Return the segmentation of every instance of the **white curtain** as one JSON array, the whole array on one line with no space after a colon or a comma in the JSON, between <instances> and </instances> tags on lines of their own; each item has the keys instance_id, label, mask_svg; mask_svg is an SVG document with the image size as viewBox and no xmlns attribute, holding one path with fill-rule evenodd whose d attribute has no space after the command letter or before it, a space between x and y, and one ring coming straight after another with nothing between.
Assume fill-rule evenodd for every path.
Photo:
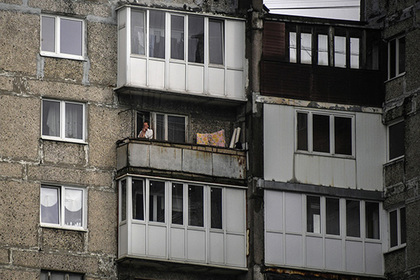
<instances>
[{"instance_id":1,"label":"white curtain","mask_svg":"<svg viewBox=\"0 0 420 280\"><path fill-rule=\"evenodd\" d=\"M60 104L59 102L51 101L43 101L43 135L54 136L60 137Z\"/></svg>"},{"instance_id":2,"label":"white curtain","mask_svg":"<svg viewBox=\"0 0 420 280\"><path fill-rule=\"evenodd\" d=\"M82 104L78 104L66 103L65 114L66 125L65 128L65 137L68 138L82 139L83 135L82 136L83 124L83 106Z\"/></svg>"}]
</instances>

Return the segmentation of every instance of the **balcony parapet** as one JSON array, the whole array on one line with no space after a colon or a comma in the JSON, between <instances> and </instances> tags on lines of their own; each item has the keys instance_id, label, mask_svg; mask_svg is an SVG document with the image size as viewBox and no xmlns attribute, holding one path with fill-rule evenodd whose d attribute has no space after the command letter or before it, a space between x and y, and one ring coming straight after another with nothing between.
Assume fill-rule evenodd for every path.
<instances>
[{"instance_id":1,"label":"balcony parapet","mask_svg":"<svg viewBox=\"0 0 420 280\"><path fill-rule=\"evenodd\" d=\"M135 138L127 138L117 143L117 166L118 176L129 173L131 174L148 175L167 177L188 180L195 180L216 183L242 185L246 185L246 151L219 147L190 144L171 143L153 140L147 140Z\"/></svg>"}]
</instances>

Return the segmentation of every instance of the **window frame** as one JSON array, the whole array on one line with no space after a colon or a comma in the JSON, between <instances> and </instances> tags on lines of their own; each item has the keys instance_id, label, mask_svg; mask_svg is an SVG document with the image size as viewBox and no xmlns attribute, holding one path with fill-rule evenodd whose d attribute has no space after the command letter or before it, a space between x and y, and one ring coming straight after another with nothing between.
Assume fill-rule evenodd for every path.
<instances>
[{"instance_id":1,"label":"window frame","mask_svg":"<svg viewBox=\"0 0 420 280\"><path fill-rule=\"evenodd\" d=\"M382 202L377 201L331 196L320 196L316 194L303 194L304 198L302 201L304 211L303 230L306 236L321 236L334 239L357 240L364 240L367 242L371 242L375 243L382 242L384 228L382 228L383 223L385 222L381 216ZM359 229L359 236L351 236L347 234L347 226L349 221L347 219L347 202L349 201L358 202L359 217L358 221ZM374 203L378 205L378 220L377 227L379 238L371 238L367 237L368 228L367 228L368 224L366 218L367 214L366 203ZM320 211L319 222L320 232L310 231L308 229L308 224L310 221L308 215L308 197L319 199ZM327 233L328 229L327 221L329 221L327 209L327 199L337 200L338 204L338 211L337 215L338 225L338 234L334 233Z\"/></svg>"},{"instance_id":2,"label":"window frame","mask_svg":"<svg viewBox=\"0 0 420 280\"><path fill-rule=\"evenodd\" d=\"M48 14L40 14L40 55L43 56L60 58L76 60L86 60L86 24L84 19ZM78 21L82 23L81 38L81 55L77 55L64 53L61 52L60 44L61 34L60 25L61 27L61 19L71 20ZM54 52L42 50L42 44L43 38L42 39L43 24L42 22L44 17L54 18Z\"/></svg>"},{"instance_id":3,"label":"window frame","mask_svg":"<svg viewBox=\"0 0 420 280\"><path fill-rule=\"evenodd\" d=\"M41 101L41 139L69 142L77 143L86 144L87 134L87 113L86 104L81 102L69 101L60 100L44 98ZM44 119L43 120L44 114L44 108L43 103L44 101L57 102L60 104L60 121L59 119L60 126L60 136L56 136L44 135L43 133ZM69 138L65 137L66 125L66 104L73 104L82 105L82 139L73 138Z\"/></svg>"},{"instance_id":4,"label":"window frame","mask_svg":"<svg viewBox=\"0 0 420 280\"><path fill-rule=\"evenodd\" d=\"M206 67L226 67L226 20L220 17L213 17L200 15L189 13L179 13L165 10L153 9L131 8L129 15L130 17L130 30L129 43L130 47L129 52L130 56L137 57L135 56L145 57L150 60L167 61L178 63L195 65L203 65ZM189 61L189 49L188 45L189 35L189 16L199 17L203 17L204 31L203 62L197 62ZM163 58L155 57L150 56L150 11L156 11L163 12L165 20L164 29L165 49ZM132 15L132 11L142 11L145 16L144 36L145 38L145 50L144 54L137 54L132 52L132 29L131 31ZM171 23L172 21L171 16L179 16L184 18L184 59L172 58L171 40L172 36L172 28ZM210 21L213 20L222 22L221 46L222 64L210 62Z\"/></svg>"},{"instance_id":5,"label":"window frame","mask_svg":"<svg viewBox=\"0 0 420 280\"><path fill-rule=\"evenodd\" d=\"M329 155L334 157L349 158L355 158L355 114L347 114L324 111L314 111L302 109L297 109L299 110L295 110L295 119L294 117L295 125L295 152L299 153L303 153L319 155ZM313 115L325 116L329 116L329 152L314 151L313 144L314 144L313 137ZM350 119L351 123L351 154L342 154L336 153L335 136L336 136L335 129L335 118L346 118ZM307 144L307 150L299 150L298 147L298 127L298 114L306 114L307 116L306 120L307 128L306 126L307 138L306 142Z\"/></svg>"},{"instance_id":6,"label":"window frame","mask_svg":"<svg viewBox=\"0 0 420 280\"><path fill-rule=\"evenodd\" d=\"M86 279L84 278L84 274L69 272L65 271L61 271L43 270L42 268L40 278L41 276L41 280L45 279L47 280L51 280L53 279L51 274L64 274L64 278L67 279L69 279L71 275L72 277L76 276L80 277L80 280Z\"/></svg>"},{"instance_id":7,"label":"window frame","mask_svg":"<svg viewBox=\"0 0 420 280\"><path fill-rule=\"evenodd\" d=\"M393 122L387 125L387 158L388 162L394 162L404 158L405 156L405 121L404 119L400 119L398 120ZM395 157L391 158L391 143L390 136L391 138L390 129L391 127L402 123L404 132L402 138L403 136L402 142L403 140L403 154Z\"/></svg>"},{"instance_id":8,"label":"window frame","mask_svg":"<svg viewBox=\"0 0 420 280\"><path fill-rule=\"evenodd\" d=\"M226 197L225 190L227 187L196 182L192 182L166 179L167 180L154 177L148 177L129 176L118 179L118 191L119 195L118 204L118 216L119 226L129 222L137 224L147 224L157 226L176 228L204 230L209 230L213 232L222 232L226 231L226 226L225 221L226 217L225 210ZM150 182L153 181L163 182L165 195L164 198L164 221L152 221L150 218ZM190 225L189 188L190 186L197 187L201 187L203 200L202 209L202 221L203 225ZM132 195L133 190L132 188L134 180L143 181L143 219L134 219L133 211L134 207L133 203L134 199ZM182 224L173 222L173 185L182 185ZM220 197L221 195L220 207L221 213L217 213L221 216L220 227L212 227L212 198L211 189L220 189ZM126 193L125 202L126 200L126 217L123 217L123 209L122 202L125 199L122 197L123 181L125 181Z\"/></svg>"},{"instance_id":9,"label":"window frame","mask_svg":"<svg viewBox=\"0 0 420 280\"><path fill-rule=\"evenodd\" d=\"M402 206L388 210L388 233L389 231L388 240L389 238L388 247L389 245L388 250L391 251L397 250L406 247L406 239L404 243L402 243L402 236L401 231L402 233L401 216L401 209L405 209L405 216L406 214L406 208L405 206ZM397 226L397 245L393 246L392 247L391 240L391 234L392 230L391 215L392 212L396 212L397 216L396 224ZM406 238L406 229L405 231L405 240Z\"/></svg>"},{"instance_id":10,"label":"window frame","mask_svg":"<svg viewBox=\"0 0 420 280\"><path fill-rule=\"evenodd\" d=\"M49 184L41 184L40 191L40 225L41 227L56 228L69 230L86 231L87 229L87 215L88 211L87 206L87 189L83 187L79 187L66 185L59 185ZM82 214L82 224L83 225L79 226L65 225L65 194L66 190L73 190L82 191L82 200L81 204ZM58 220L59 218L58 224L52 223L42 222L42 210L41 205L42 207L41 200L42 200L41 193L42 188L57 189L58 193L57 203L59 203L58 210Z\"/></svg>"},{"instance_id":11,"label":"window frame","mask_svg":"<svg viewBox=\"0 0 420 280\"><path fill-rule=\"evenodd\" d=\"M406 71L406 51L404 48L404 71L401 72L399 68L400 68L400 41L403 37L405 41L406 37L405 35L401 35L396 37L389 40L387 44L387 76L388 80L391 80L399 77L405 75ZM391 60L392 56L391 49L391 45L394 41L395 43L395 62L394 60L395 66L395 73L392 77L391 75ZM404 47L406 46L406 42L404 42Z\"/></svg>"}]
</instances>

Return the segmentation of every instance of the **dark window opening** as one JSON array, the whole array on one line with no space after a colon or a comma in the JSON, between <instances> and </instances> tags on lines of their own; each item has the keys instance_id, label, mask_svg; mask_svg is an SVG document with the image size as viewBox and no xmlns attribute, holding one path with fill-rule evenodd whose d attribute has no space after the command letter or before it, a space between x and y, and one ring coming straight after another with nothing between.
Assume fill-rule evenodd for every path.
<instances>
[{"instance_id":1,"label":"dark window opening","mask_svg":"<svg viewBox=\"0 0 420 280\"><path fill-rule=\"evenodd\" d=\"M313 150L317 152L322 152L329 153L330 151L330 131L329 116L323 115L318 115L314 114L313 117Z\"/></svg>"},{"instance_id":2,"label":"dark window opening","mask_svg":"<svg viewBox=\"0 0 420 280\"><path fill-rule=\"evenodd\" d=\"M339 117L334 117L335 142L335 153L337 154L348 155L352 155L352 123L351 125L352 120L351 118Z\"/></svg>"}]
</instances>

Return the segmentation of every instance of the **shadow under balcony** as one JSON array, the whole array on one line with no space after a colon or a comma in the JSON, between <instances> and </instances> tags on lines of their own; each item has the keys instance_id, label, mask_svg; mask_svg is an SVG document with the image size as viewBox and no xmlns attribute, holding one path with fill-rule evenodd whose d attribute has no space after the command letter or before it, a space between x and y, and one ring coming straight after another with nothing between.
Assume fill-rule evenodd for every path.
<instances>
[{"instance_id":1,"label":"shadow under balcony","mask_svg":"<svg viewBox=\"0 0 420 280\"><path fill-rule=\"evenodd\" d=\"M133 174L171 178L186 180L190 180L214 183L238 185L246 186L246 152L242 150L192 144L185 144L171 143L154 140L149 140L134 138L127 138L117 142L117 176L121 176L125 174Z\"/></svg>"}]
</instances>

